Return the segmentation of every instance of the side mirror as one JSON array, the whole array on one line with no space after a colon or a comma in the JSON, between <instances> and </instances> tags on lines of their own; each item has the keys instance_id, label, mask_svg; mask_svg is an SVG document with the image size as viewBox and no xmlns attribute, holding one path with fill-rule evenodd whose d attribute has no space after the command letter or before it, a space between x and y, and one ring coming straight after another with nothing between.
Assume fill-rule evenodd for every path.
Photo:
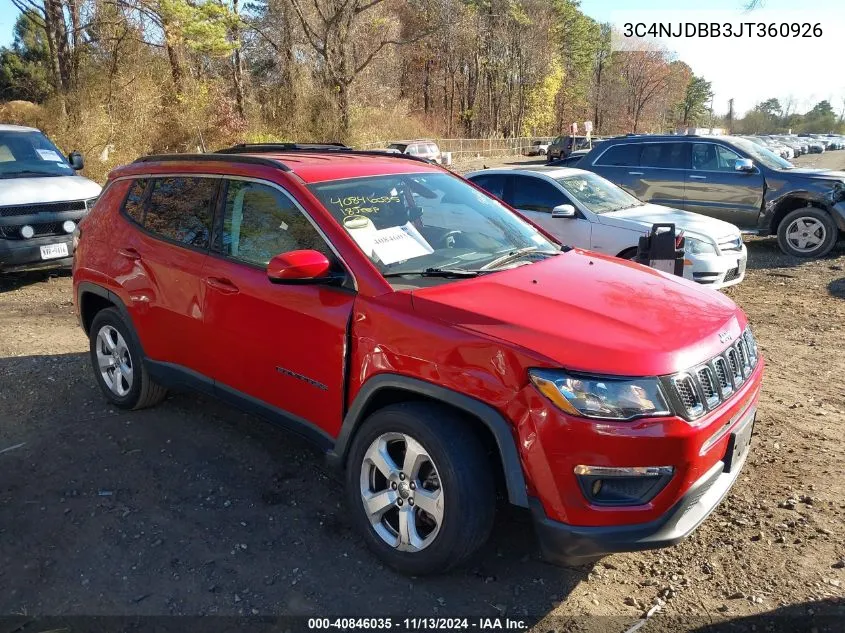
<instances>
[{"instance_id":1,"label":"side mirror","mask_svg":"<svg viewBox=\"0 0 845 633\"><path fill-rule=\"evenodd\" d=\"M576 212L574 206L570 204L562 204L564 205L559 205L553 208L551 217L554 219L559 218L575 218Z\"/></svg>"},{"instance_id":2,"label":"side mirror","mask_svg":"<svg viewBox=\"0 0 845 633\"><path fill-rule=\"evenodd\" d=\"M82 170L84 167L84 160L82 155L79 151L75 150L69 154L68 159L71 166L73 170L78 171Z\"/></svg>"},{"instance_id":3,"label":"side mirror","mask_svg":"<svg viewBox=\"0 0 845 633\"><path fill-rule=\"evenodd\" d=\"M752 159L742 158L735 161L735 170L742 172L749 172L754 170L754 165Z\"/></svg>"},{"instance_id":4,"label":"side mirror","mask_svg":"<svg viewBox=\"0 0 845 633\"><path fill-rule=\"evenodd\" d=\"M324 254L314 250L298 250L278 255L271 259L267 267L267 276L272 283L287 284L324 282L332 279L330 272L330 262Z\"/></svg>"}]
</instances>

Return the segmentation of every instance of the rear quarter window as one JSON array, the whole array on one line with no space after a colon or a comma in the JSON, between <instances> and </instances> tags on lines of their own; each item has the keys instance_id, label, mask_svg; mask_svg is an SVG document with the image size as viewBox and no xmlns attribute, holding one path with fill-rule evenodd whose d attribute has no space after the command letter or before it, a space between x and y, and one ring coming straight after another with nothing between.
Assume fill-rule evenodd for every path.
<instances>
[{"instance_id":1,"label":"rear quarter window","mask_svg":"<svg viewBox=\"0 0 845 633\"><path fill-rule=\"evenodd\" d=\"M143 224L144 198L148 181L146 178L133 181L123 206L124 213L141 226Z\"/></svg>"}]
</instances>

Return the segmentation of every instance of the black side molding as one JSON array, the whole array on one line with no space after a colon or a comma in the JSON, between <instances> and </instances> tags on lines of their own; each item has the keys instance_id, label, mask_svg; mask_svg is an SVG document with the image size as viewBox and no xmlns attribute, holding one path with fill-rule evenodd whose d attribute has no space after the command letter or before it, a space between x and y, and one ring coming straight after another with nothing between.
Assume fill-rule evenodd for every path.
<instances>
[{"instance_id":1,"label":"black side molding","mask_svg":"<svg viewBox=\"0 0 845 633\"><path fill-rule=\"evenodd\" d=\"M381 389L396 389L420 395L443 402L474 416L488 428L494 437L502 463L510 504L522 507L529 507L525 480L511 426L502 415L485 403L437 385L409 377L390 374L380 374L367 381L360 390L345 417L333 450L328 453L328 459L333 466L342 467L352 439L358 426L363 422L363 415L368 403Z\"/></svg>"},{"instance_id":2,"label":"black side molding","mask_svg":"<svg viewBox=\"0 0 845 633\"><path fill-rule=\"evenodd\" d=\"M275 424L290 432L294 433L315 445L319 449L326 452L333 446L334 439L317 426L294 414L273 406L242 392L215 381L204 375L182 366L170 363L145 359L145 366L155 381L170 388L185 388L215 397L245 412Z\"/></svg>"}]
</instances>

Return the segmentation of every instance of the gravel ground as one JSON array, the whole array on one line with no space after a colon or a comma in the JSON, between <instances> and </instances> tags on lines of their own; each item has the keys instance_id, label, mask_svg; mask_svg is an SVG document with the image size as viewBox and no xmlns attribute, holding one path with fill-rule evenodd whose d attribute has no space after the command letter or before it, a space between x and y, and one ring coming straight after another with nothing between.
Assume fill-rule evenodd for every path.
<instances>
[{"instance_id":1,"label":"gravel ground","mask_svg":"<svg viewBox=\"0 0 845 633\"><path fill-rule=\"evenodd\" d=\"M742 477L724 503L688 541L667 550L610 556L591 568L561 569L540 562L530 524L520 512L506 512L497 522L493 538L475 562L444 577L411 579L396 575L373 560L346 524L339 485L315 451L282 431L217 402L188 394L175 394L156 409L129 413L109 408L97 390L87 358L87 342L72 313L69 275L22 275L0 279L0 614L9 615L406 615L504 615L543 620L536 630L626 630L652 612L641 631L703 630L727 618L766 631L760 616L773 613L793 616L801 624L783 630L845 630L845 453L843 449L845 418L845 243L823 260L806 262L782 255L772 239L749 239L750 268L745 282L727 293L748 312L768 365L751 453ZM803 164L845 168L844 150L798 160ZM839 614L840 620L813 621L820 613Z\"/></svg>"}]
</instances>

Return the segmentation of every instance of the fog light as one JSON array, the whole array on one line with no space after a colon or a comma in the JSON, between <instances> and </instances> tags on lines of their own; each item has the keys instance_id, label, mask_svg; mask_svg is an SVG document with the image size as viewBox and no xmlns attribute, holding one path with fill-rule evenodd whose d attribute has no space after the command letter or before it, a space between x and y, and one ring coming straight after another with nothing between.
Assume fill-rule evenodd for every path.
<instances>
[{"instance_id":1,"label":"fog light","mask_svg":"<svg viewBox=\"0 0 845 633\"><path fill-rule=\"evenodd\" d=\"M65 233L69 234L73 233L76 227L76 223L70 220L66 220L62 225L62 227L65 232Z\"/></svg>"},{"instance_id":2,"label":"fog light","mask_svg":"<svg viewBox=\"0 0 845 633\"><path fill-rule=\"evenodd\" d=\"M20 233L23 238L28 239L32 238L34 236L35 232L34 228L30 225L25 225L20 228Z\"/></svg>"},{"instance_id":3,"label":"fog light","mask_svg":"<svg viewBox=\"0 0 845 633\"><path fill-rule=\"evenodd\" d=\"M672 466L649 467L613 467L578 465L573 469L584 495L593 505L609 505L618 506L641 505L650 502L670 481L675 470Z\"/></svg>"}]
</instances>

